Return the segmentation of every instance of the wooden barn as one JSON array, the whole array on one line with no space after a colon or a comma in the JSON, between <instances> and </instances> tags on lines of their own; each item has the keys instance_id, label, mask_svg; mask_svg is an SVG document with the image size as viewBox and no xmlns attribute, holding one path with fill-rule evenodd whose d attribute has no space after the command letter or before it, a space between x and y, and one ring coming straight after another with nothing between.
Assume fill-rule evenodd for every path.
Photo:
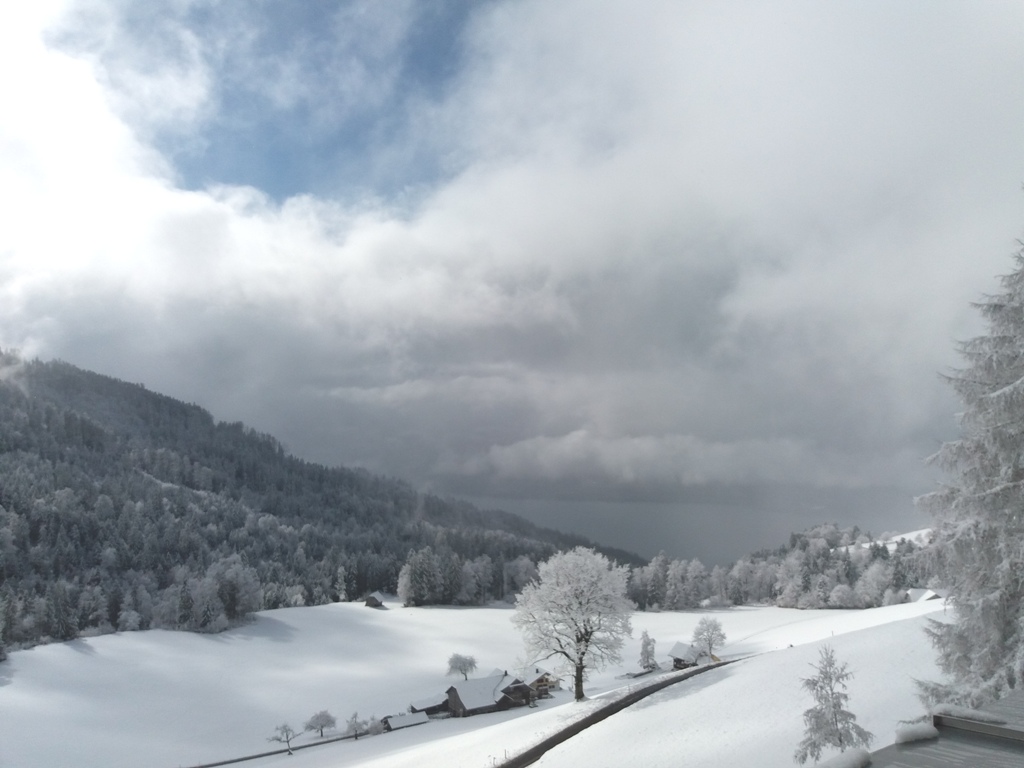
<instances>
[{"instance_id":1,"label":"wooden barn","mask_svg":"<svg viewBox=\"0 0 1024 768\"><path fill-rule=\"evenodd\" d=\"M533 697L533 690L520 679L503 674L499 675L462 681L450 687L447 691L448 711L455 717L462 717L498 711L529 704Z\"/></svg>"},{"instance_id":2,"label":"wooden barn","mask_svg":"<svg viewBox=\"0 0 1024 768\"><path fill-rule=\"evenodd\" d=\"M702 663L711 663L721 661L718 657L708 654L705 650L697 648L684 642L676 642L670 650L668 655L673 659L673 669L679 670L697 666Z\"/></svg>"},{"instance_id":3,"label":"wooden barn","mask_svg":"<svg viewBox=\"0 0 1024 768\"><path fill-rule=\"evenodd\" d=\"M380 608L384 608L384 595L379 591L375 591L366 597L365 602L365 607Z\"/></svg>"},{"instance_id":4,"label":"wooden barn","mask_svg":"<svg viewBox=\"0 0 1024 768\"><path fill-rule=\"evenodd\" d=\"M445 693L440 693L434 696L425 698L411 703L409 708L411 713L423 713L424 715L431 716L441 715L449 712L449 696Z\"/></svg>"}]
</instances>

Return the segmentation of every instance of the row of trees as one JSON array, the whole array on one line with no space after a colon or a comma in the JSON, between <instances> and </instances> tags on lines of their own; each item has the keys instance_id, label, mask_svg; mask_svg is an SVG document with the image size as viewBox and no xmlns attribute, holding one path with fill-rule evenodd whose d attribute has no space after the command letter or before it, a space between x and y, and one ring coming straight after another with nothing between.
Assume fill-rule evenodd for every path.
<instances>
[{"instance_id":1,"label":"row of trees","mask_svg":"<svg viewBox=\"0 0 1024 768\"><path fill-rule=\"evenodd\" d=\"M854 528L843 530L828 523L790 537L790 545L745 556L728 568L716 566L709 571L700 560L670 559L662 552L646 564L628 569L627 596L642 610L690 610L704 605L721 606L736 604L771 603L784 607L811 608L868 608L902 601L904 589L928 581L928 564L912 541L900 540L892 551ZM496 565L487 555L465 560L449 549L428 547L409 552L399 574L397 593L406 605L448 604L477 606L495 598L510 600L539 574L534 559L524 555Z\"/></svg>"},{"instance_id":2,"label":"row of trees","mask_svg":"<svg viewBox=\"0 0 1024 768\"><path fill-rule=\"evenodd\" d=\"M855 528L841 530L832 523L790 536L790 545L753 554L737 561L728 568L716 566L709 571L699 560L671 560L661 552L646 565L632 568L629 578L628 595L643 610L671 610L692 609L702 605L722 606L736 604L770 603L785 607L808 608L867 608L901 601L903 589L926 582L929 574L927 561L918 556L918 549L912 541L901 540L892 552L884 545L873 543Z\"/></svg>"},{"instance_id":3,"label":"row of trees","mask_svg":"<svg viewBox=\"0 0 1024 768\"><path fill-rule=\"evenodd\" d=\"M357 711L344 724L343 736L350 736L356 740L361 736L368 735L378 735L384 732L384 725L376 716L372 716L368 719L361 719ZM313 715L304 725L303 733L310 732L316 733L321 739L325 737L325 731L337 729L337 720L328 710L321 710ZM289 754L292 754L292 743L302 734L286 722L275 727L274 732L266 741L284 744Z\"/></svg>"},{"instance_id":4,"label":"row of trees","mask_svg":"<svg viewBox=\"0 0 1024 768\"><path fill-rule=\"evenodd\" d=\"M494 599L512 599L522 588L536 577L538 572L534 560L526 554L497 564L486 554L470 560L464 560L452 551L435 552L430 546L411 552L399 572L397 594L406 606L438 604L453 605L482 605Z\"/></svg>"}]
</instances>

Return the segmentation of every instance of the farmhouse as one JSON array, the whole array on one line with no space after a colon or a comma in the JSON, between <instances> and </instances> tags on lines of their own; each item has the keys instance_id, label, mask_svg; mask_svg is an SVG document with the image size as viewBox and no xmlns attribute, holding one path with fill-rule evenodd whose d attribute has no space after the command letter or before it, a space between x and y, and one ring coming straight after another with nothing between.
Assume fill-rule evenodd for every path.
<instances>
[{"instance_id":1,"label":"farmhouse","mask_svg":"<svg viewBox=\"0 0 1024 768\"><path fill-rule=\"evenodd\" d=\"M462 717L504 710L513 707L526 705L530 703L533 691L523 681L503 673L498 675L461 681L447 689L447 705L452 717Z\"/></svg>"},{"instance_id":2,"label":"farmhouse","mask_svg":"<svg viewBox=\"0 0 1024 768\"><path fill-rule=\"evenodd\" d=\"M560 689L560 678L554 675L546 669L539 667L528 668L524 677L527 685L533 691L536 698L550 698L550 691Z\"/></svg>"}]
</instances>

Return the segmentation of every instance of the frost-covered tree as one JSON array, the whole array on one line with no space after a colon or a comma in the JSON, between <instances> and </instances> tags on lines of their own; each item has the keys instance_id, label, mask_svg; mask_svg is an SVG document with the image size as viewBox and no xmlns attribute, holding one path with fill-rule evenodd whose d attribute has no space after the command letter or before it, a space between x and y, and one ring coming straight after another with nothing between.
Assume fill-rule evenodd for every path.
<instances>
[{"instance_id":1,"label":"frost-covered tree","mask_svg":"<svg viewBox=\"0 0 1024 768\"><path fill-rule=\"evenodd\" d=\"M962 344L959 350L967 365L947 378L964 405L959 419L961 439L944 444L931 460L944 471L948 479L940 489L917 500L918 506L931 513L935 522L931 555L955 609L953 623L932 622L927 631L938 653L939 666L951 678L948 683L924 683L921 690L929 704L939 700L977 706L1011 688L1024 687L1024 531L1024 247L1015 255L1015 271L1001 278L1002 291L977 305L987 322L988 333Z\"/></svg>"},{"instance_id":2,"label":"frost-covered tree","mask_svg":"<svg viewBox=\"0 0 1024 768\"><path fill-rule=\"evenodd\" d=\"M534 561L525 555L521 555L503 565L502 577L507 602L513 602L516 595L528 584L534 581L538 575L538 570Z\"/></svg>"},{"instance_id":3,"label":"frost-covered tree","mask_svg":"<svg viewBox=\"0 0 1024 768\"><path fill-rule=\"evenodd\" d=\"M802 679L802 686L814 697L815 705L804 712L805 734L794 755L794 759L802 765L810 758L817 761L825 748L834 747L842 751L854 747L869 747L874 735L857 725L855 716L847 710L849 696L846 692L847 682L852 676L845 663L838 663L832 648L828 645L821 647L819 665L810 665L817 671L813 677Z\"/></svg>"},{"instance_id":4,"label":"frost-covered tree","mask_svg":"<svg viewBox=\"0 0 1024 768\"><path fill-rule=\"evenodd\" d=\"M366 733L367 726L367 722L359 718L358 712L354 712L350 718L346 722L345 736L351 735L354 740L358 740L359 736Z\"/></svg>"},{"instance_id":5,"label":"frost-covered tree","mask_svg":"<svg viewBox=\"0 0 1024 768\"><path fill-rule=\"evenodd\" d=\"M47 612L46 616L50 634L54 639L63 641L75 638L78 634L77 617L72 609L67 587L65 581L58 581L52 584L48 592L46 606Z\"/></svg>"},{"instance_id":6,"label":"frost-covered tree","mask_svg":"<svg viewBox=\"0 0 1024 768\"><path fill-rule=\"evenodd\" d=\"M646 629L642 633L641 637L640 664L641 668L645 670L653 670L658 668L658 664L655 658L655 640L650 637Z\"/></svg>"},{"instance_id":7,"label":"frost-covered tree","mask_svg":"<svg viewBox=\"0 0 1024 768\"><path fill-rule=\"evenodd\" d=\"M398 595L405 606L415 606L433 604L440 601L445 590L441 562L447 562L443 557L440 563L431 546L427 546L415 552L410 552L406 561L400 572L398 582ZM461 575L461 565L459 570Z\"/></svg>"},{"instance_id":8,"label":"frost-covered tree","mask_svg":"<svg viewBox=\"0 0 1024 768\"><path fill-rule=\"evenodd\" d=\"M666 600L667 579L670 562L663 550L652 559L648 567L649 576L647 582L648 593L646 604L651 607L657 606L664 609Z\"/></svg>"},{"instance_id":9,"label":"frost-covered tree","mask_svg":"<svg viewBox=\"0 0 1024 768\"><path fill-rule=\"evenodd\" d=\"M870 564L857 581L854 590L860 606L866 608L879 606L883 602L885 590L890 586L892 578L891 567L883 560L878 559Z\"/></svg>"},{"instance_id":10,"label":"frost-covered tree","mask_svg":"<svg viewBox=\"0 0 1024 768\"><path fill-rule=\"evenodd\" d=\"M379 735L384 733L384 723L375 715L371 715L366 724L366 733L370 735Z\"/></svg>"},{"instance_id":11,"label":"frost-covered tree","mask_svg":"<svg viewBox=\"0 0 1024 768\"><path fill-rule=\"evenodd\" d=\"M685 582L688 563L684 560L672 560L666 574L665 599L662 608L669 610L677 610L685 606Z\"/></svg>"},{"instance_id":12,"label":"frost-covered tree","mask_svg":"<svg viewBox=\"0 0 1024 768\"><path fill-rule=\"evenodd\" d=\"M283 723L275 728L275 733L266 740L270 742L276 742L285 744L288 754L292 754L291 742L299 735L289 724Z\"/></svg>"},{"instance_id":13,"label":"frost-covered tree","mask_svg":"<svg viewBox=\"0 0 1024 768\"><path fill-rule=\"evenodd\" d=\"M321 710L313 715L304 725L304 731L317 731L322 739L326 730L336 728L336 718L326 710Z\"/></svg>"},{"instance_id":14,"label":"frost-covered tree","mask_svg":"<svg viewBox=\"0 0 1024 768\"><path fill-rule=\"evenodd\" d=\"M558 553L539 566L539 580L526 585L517 598L512 621L523 632L528 654L537 659L560 657L562 665L573 670L575 699L580 702L584 697L583 684L588 668L599 669L608 663L620 661L624 638L631 634L631 612L636 608L626 595L628 569L611 563L605 556L587 548L578 547L570 551Z\"/></svg>"},{"instance_id":15,"label":"frost-covered tree","mask_svg":"<svg viewBox=\"0 0 1024 768\"><path fill-rule=\"evenodd\" d=\"M468 680L468 674L477 669L477 663L475 657L456 653L451 655L448 661L448 674L463 674L464 678Z\"/></svg>"},{"instance_id":16,"label":"frost-covered tree","mask_svg":"<svg viewBox=\"0 0 1024 768\"><path fill-rule=\"evenodd\" d=\"M697 559L690 561L687 567L686 580L683 599L684 607L691 608L699 606L703 600L709 596L709 579L706 567Z\"/></svg>"},{"instance_id":17,"label":"frost-covered tree","mask_svg":"<svg viewBox=\"0 0 1024 768\"><path fill-rule=\"evenodd\" d=\"M344 602L348 599L347 584L348 574L344 564L337 567L333 583L333 590L336 596L337 602Z\"/></svg>"},{"instance_id":18,"label":"frost-covered tree","mask_svg":"<svg viewBox=\"0 0 1024 768\"><path fill-rule=\"evenodd\" d=\"M709 658L711 657L715 648L723 644L727 638L720 622L716 619L705 617L699 621L694 630L692 638L693 644L698 648L706 652Z\"/></svg>"}]
</instances>

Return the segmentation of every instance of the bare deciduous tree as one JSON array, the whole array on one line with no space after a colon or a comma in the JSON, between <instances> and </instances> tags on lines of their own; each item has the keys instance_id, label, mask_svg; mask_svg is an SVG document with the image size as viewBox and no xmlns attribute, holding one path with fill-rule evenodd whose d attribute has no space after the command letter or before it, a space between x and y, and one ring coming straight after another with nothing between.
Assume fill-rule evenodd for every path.
<instances>
[{"instance_id":1,"label":"bare deciduous tree","mask_svg":"<svg viewBox=\"0 0 1024 768\"><path fill-rule=\"evenodd\" d=\"M289 754L292 754L291 742L299 735L289 724L285 723L275 727L275 734L267 739L269 742L277 742L285 744Z\"/></svg>"},{"instance_id":2,"label":"bare deciduous tree","mask_svg":"<svg viewBox=\"0 0 1024 768\"><path fill-rule=\"evenodd\" d=\"M468 680L468 674L476 670L477 664L475 657L455 653L448 659L448 674L463 674L464 678Z\"/></svg>"}]
</instances>

